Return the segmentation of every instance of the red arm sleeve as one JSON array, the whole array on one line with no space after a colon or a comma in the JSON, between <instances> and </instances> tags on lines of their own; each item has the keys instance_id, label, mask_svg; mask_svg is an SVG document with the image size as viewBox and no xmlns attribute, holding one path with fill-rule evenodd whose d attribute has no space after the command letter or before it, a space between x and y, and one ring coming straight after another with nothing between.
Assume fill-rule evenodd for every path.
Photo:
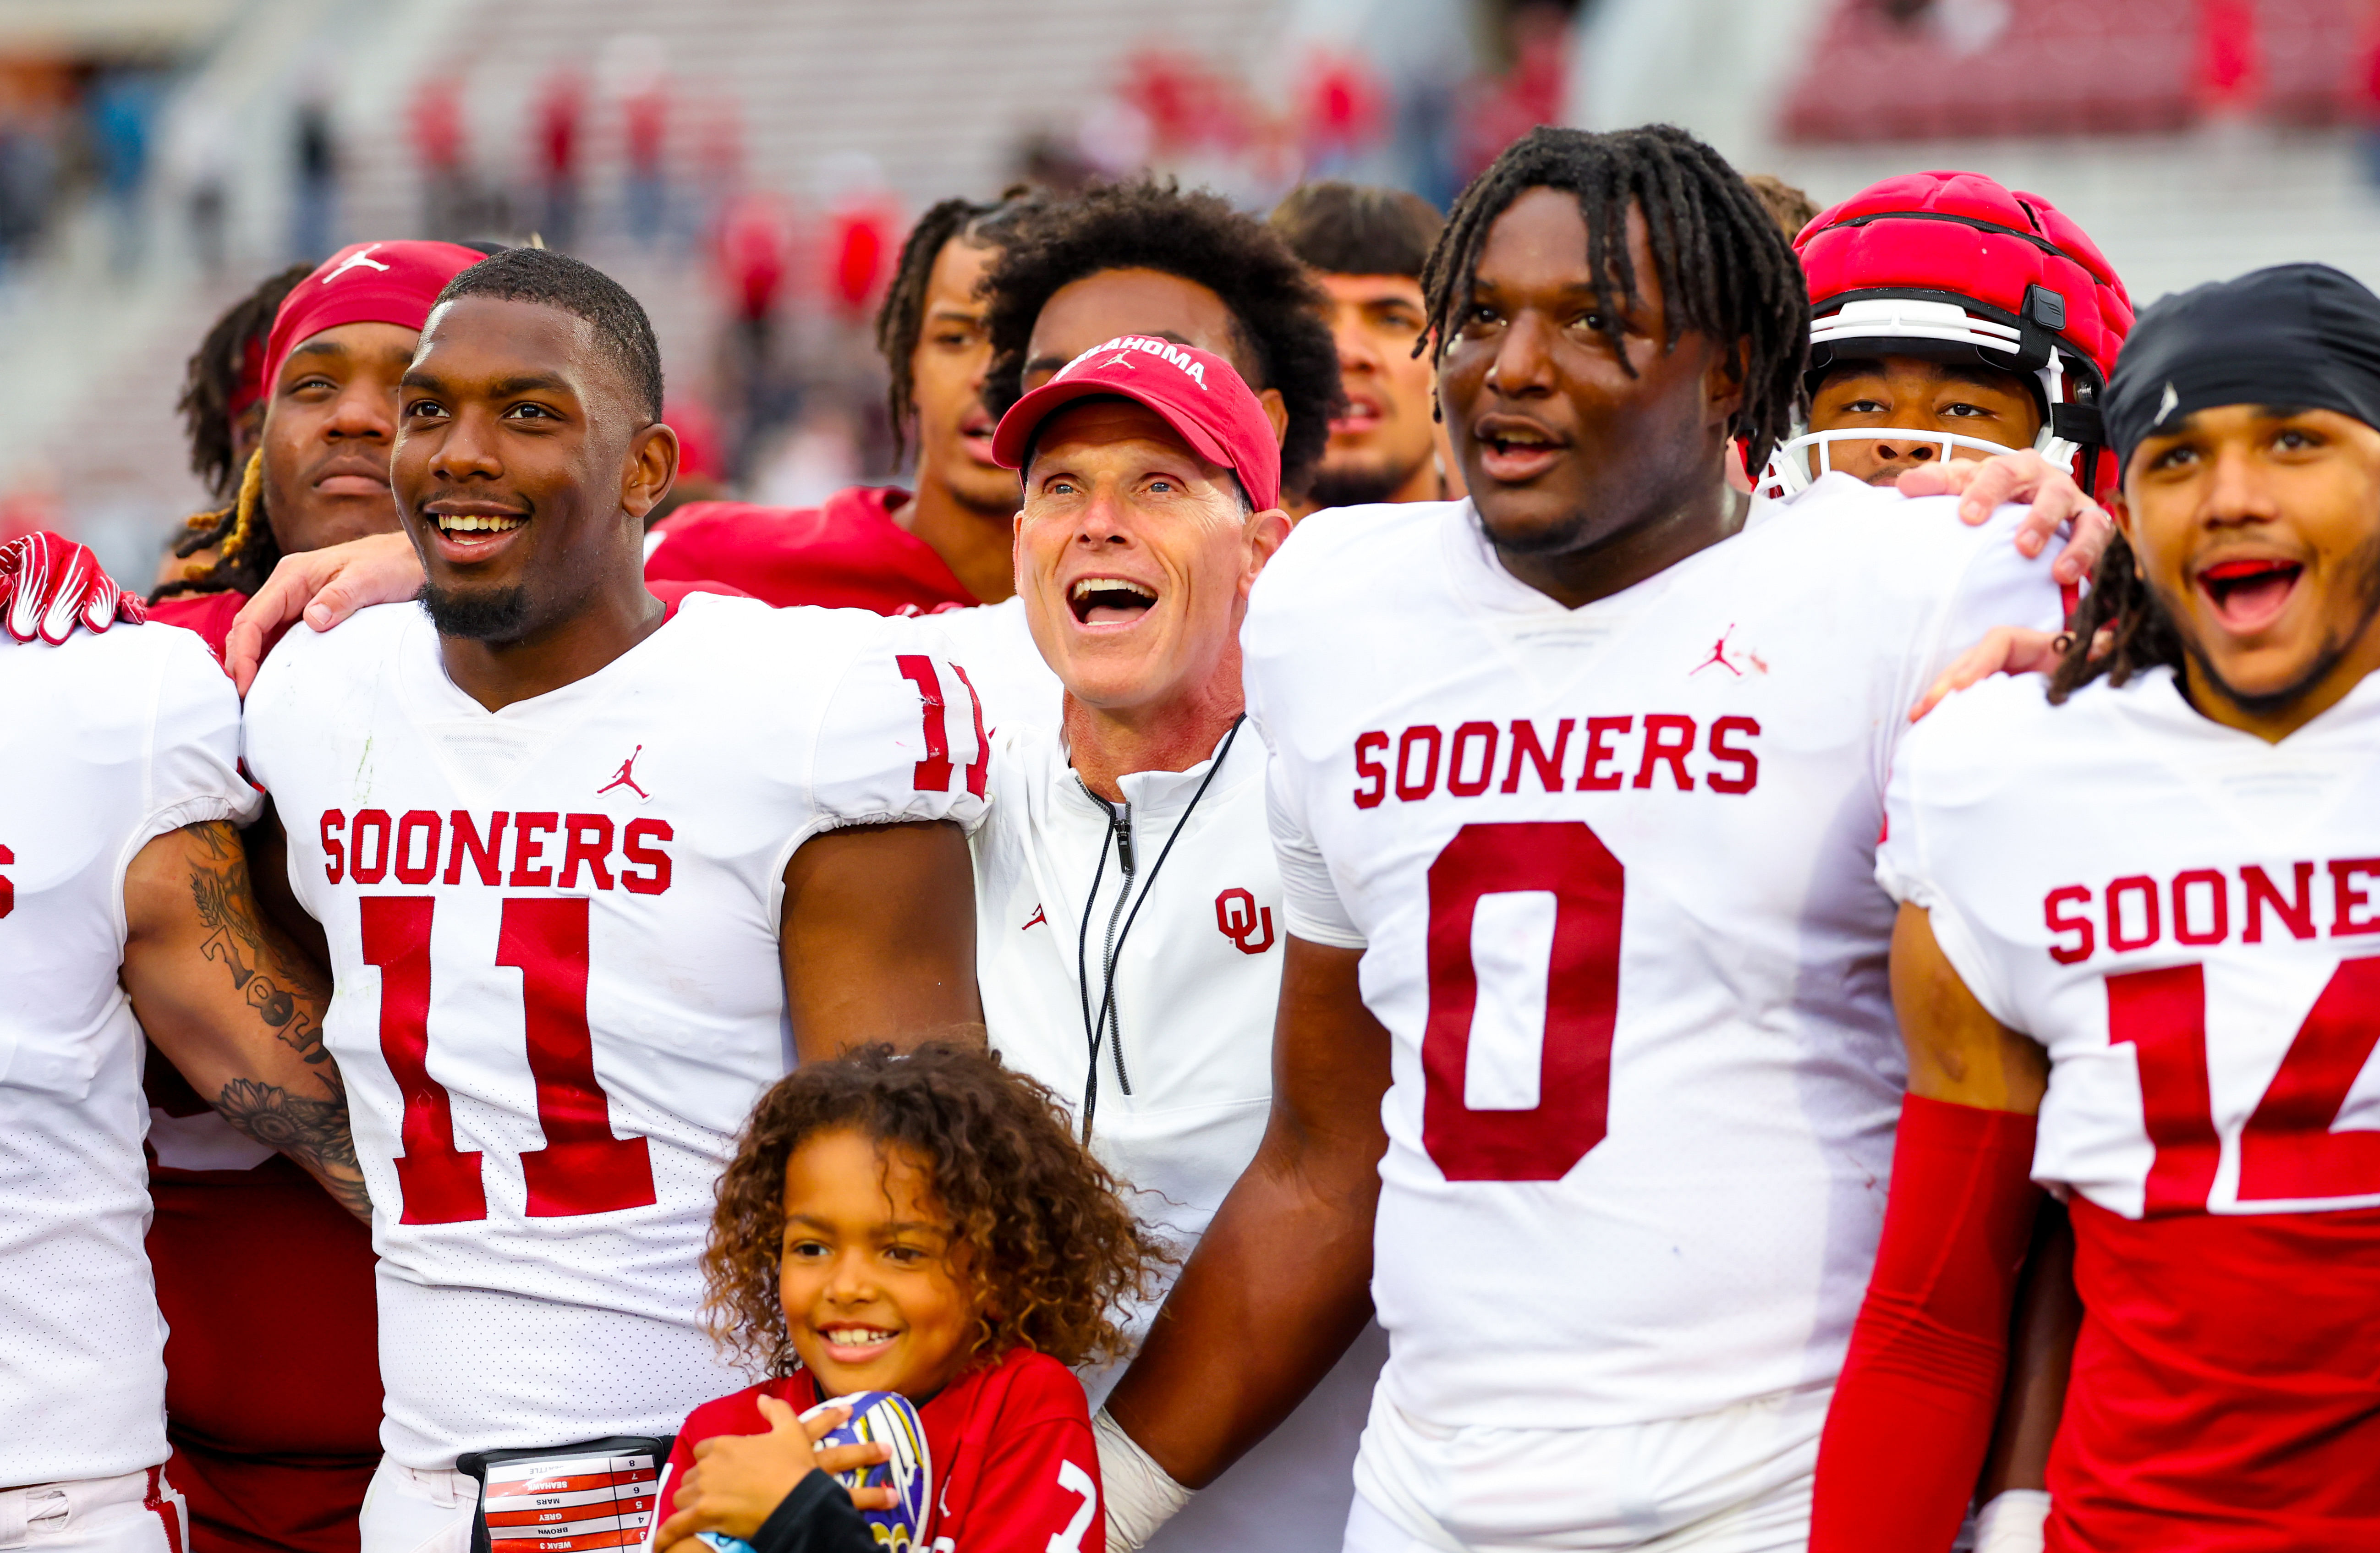
<instances>
[{"instance_id":1,"label":"red arm sleeve","mask_svg":"<svg viewBox=\"0 0 2380 1553\"><path fill-rule=\"evenodd\" d=\"M2041 1195L2029 1180L2036 1119L1911 1096L1904 1102L1878 1258L1830 1409L1818 1456L1811 1553L1938 1553L1950 1547L1973 1492L1998 1411L2008 1347L2011 1304Z\"/></svg>"},{"instance_id":2,"label":"red arm sleeve","mask_svg":"<svg viewBox=\"0 0 2380 1553\"><path fill-rule=\"evenodd\" d=\"M1087 1418L1045 1419L993 1438L976 1483L954 1553L1103 1553L1106 1538L1096 1442Z\"/></svg>"}]
</instances>

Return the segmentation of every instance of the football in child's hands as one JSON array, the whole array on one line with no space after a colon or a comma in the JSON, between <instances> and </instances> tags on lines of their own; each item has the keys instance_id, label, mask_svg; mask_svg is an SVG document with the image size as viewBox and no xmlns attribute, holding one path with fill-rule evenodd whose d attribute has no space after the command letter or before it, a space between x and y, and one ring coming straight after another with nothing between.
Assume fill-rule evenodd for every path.
<instances>
[{"instance_id":1,"label":"football in child's hands","mask_svg":"<svg viewBox=\"0 0 2380 1553\"><path fill-rule=\"evenodd\" d=\"M834 1475L849 1488L892 1486L898 1497L894 1509L861 1511L885 1553L905 1553L923 1547L930 1497L931 1463L926 1434L916 1409L905 1397L893 1392L866 1391L831 1399L803 1415L806 1420L827 1408L848 1407L850 1415L816 1442L820 1450L837 1446L881 1442L892 1447L888 1462Z\"/></svg>"}]
</instances>

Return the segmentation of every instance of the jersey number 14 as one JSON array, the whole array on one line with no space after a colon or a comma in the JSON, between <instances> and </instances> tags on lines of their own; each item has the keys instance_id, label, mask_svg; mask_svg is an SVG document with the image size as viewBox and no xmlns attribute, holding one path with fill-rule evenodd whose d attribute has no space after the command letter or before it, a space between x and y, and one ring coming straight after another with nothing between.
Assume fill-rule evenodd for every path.
<instances>
[{"instance_id":1,"label":"jersey number 14","mask_svg":"<svg viewBox=\"0 0 2380 1553\"><path fill-rule=\"evenodd\" d=\"M521 971L528 1057L545 1147L521 1155L528 1217L577 1217L650 1205L657 1200L646 1138L612 1134L608 1098L596 1077L586 1006L589 955L587 898L506 898L503 906L495 964ZM403 1197L402 1223L416 1224L480 1220L488 1217L480 1154L457 1147L451 1095L428 1071L433 897L370 896L360 901L362 959L382 969L381 1049L402 1094L401 1154L394 1162Z\"/></svg>"}]
</instances>

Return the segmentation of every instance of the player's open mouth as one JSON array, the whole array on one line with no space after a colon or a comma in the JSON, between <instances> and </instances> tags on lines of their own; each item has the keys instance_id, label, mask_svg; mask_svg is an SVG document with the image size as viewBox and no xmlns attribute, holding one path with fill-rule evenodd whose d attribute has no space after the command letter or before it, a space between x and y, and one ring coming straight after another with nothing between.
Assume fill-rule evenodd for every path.
<instances>
[{"instance_id":1,"label":"player's open mouth","mask_svg":"<svg viewBox=\"0 0 2380 1553\"><path fill-rule=\"evenodd\" d=\"M1378 426L1385 418L1382 406L1371 396L1358 393L1350 393L1348 413L1331 419L1329 426L1330 433L1334 436L1358 434L1368 431Z\"/></svg>"},{"instance_id":2,"label":"player's open mouth","mask_svg":"<svg viewBox=\"0 0 2380 1553\"><path fill-rule=\"evenodd\" d=\"M467 562L484 559L507 542L510 536L527 526L528 514L490 503L454 501L430 504L422 515L436 538L437 548L451 561Z\"/></svg>"},{"instance_id":3,"label":"player's open mouth","mask_svg":"<svg viewBox=\"0 0 2380 1553\"><path fill-rule=\"evenodd\" d=\"M1535 479L1552 468L1566 450L1567 443L1548 430L1518 417L1492 416L1483 418L1474 428L1474 436L1484 474L1499 482L1522 483Z\"/></svg>"},{"instance_id":4,"label":"player's open mouth","mask_svg":"<svg viewBox=\"0 0 2380 1553\"><path fill-rule=\"evenodd\" d=\"M1131 625L1142 617L1159 601L1156 591L1146 585L1116 576L1080 577L1070 586L1066 599L1076 622L1087 625Z\"/></svg>"},{"instance_id":5,"label":"player's open mouth","mask_svg":"<svg viewBox=\"0 0 2380 1553\"><path fill-rule=\"evenodd\" d=\"M2198 571L2195 580L2225 629L2237 634L2250 634L2268 626L2284 611L2303 571L2302 564L2281 557L2238 557L2217 562Z\"/></svg>"},{"instance_id":6,"label":"player's open mouth","mask_svg":"<svg viewBox=\"0 0 2380 1553\"><path fill-rule=\"evenodd\" d=\"M883 1356L900 1335L892 1329L854 1326L818 1329L826 1346L828 1357L840 1365L857 1365Z\"/></svg>"},{"instance_id":7,"label":"player's open mouth","mask_svg":"<svg viewBox=\"0 0 2380 1553\"><path fill-rule=\"evenodd\" d=\"M964 418L958 431L963 443L970 455L985 465L993 465L992 445L996 423L986 410L978 406Z\"/></svg>"}]
</instances>

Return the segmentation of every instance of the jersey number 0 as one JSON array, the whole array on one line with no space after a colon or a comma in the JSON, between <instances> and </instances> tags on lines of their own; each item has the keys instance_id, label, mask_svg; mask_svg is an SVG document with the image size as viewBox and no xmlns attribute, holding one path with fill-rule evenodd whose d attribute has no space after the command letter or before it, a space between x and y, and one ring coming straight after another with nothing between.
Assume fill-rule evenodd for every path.
<instances>
[{"instance_id":1,"label":"jersey number 0","mask_svg":"<svg viewBox=\"0 0 2380 1553\"><path fill-rule=\"evenodd\" d=\"M1618 999L1624 868L1589 827L1578 821L1465 824L1428 869L1429 916L1427 950L1429 998L1422 1056L1426 1082L1423 1137L1426 1150L1449 1181L1548 1181L1564 1177L1606 1134L1612 1042ZM1481 980L1472 942L1482 897L1522 893L1550 897L1552 921L1534 1109L1473 1109L1467 1093Z\"/></svg>"},{"instance_id":2,"label":"jersey number 0","mask_svg":"<svg viewBox=\"0 0 2380 1553\"><path fill-rule=\"evenodd\" d=\"M589 971L589 901L580 897L504 899L494 964L521 971L528 1063L534 1080L537 1113L547 1146L521 1155L528 1217L577 1217L650 1205L657 1200L646 1138L613 1135L607 1098L596 1077L586 1003ZM458 1149L450 1093L428 1073L433 897L371 896L360 900L362 959L382 969L380 1047L403 1096L402 1155L394 1161L403 1196L402 1223L416 1224L477 1220L488 1218L480 1152Z\"/></svg>"}]
</instances>

